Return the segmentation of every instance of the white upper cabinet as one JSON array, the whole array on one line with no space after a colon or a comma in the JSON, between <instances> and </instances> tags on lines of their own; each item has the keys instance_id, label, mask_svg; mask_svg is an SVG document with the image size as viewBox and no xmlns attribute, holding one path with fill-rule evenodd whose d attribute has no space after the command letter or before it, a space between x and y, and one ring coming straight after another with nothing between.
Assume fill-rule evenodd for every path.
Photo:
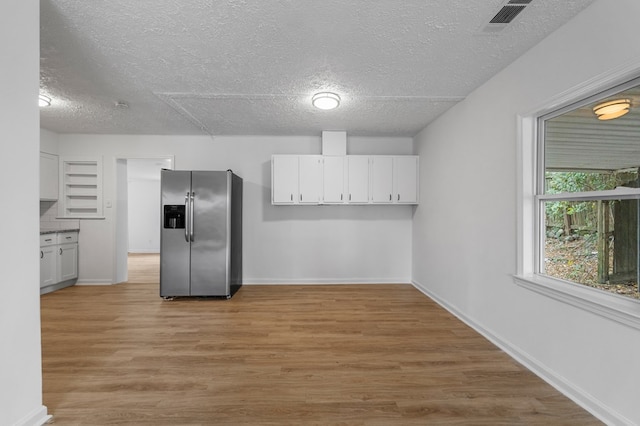
<instances>
[{"instance_id":1,"label":"white upper cabinet","mask_svg":"<svg viewBox=\"0 0 640 426\"><path fill-rule=\"evenodd\" d=\"M318 204L322 201L323 183L323 177L322 156L316 155L307 155L303 156L299 156L299 203L304 204Z\"/></svg>"},{"instance_id":2,"label":"white upper cabinet","mask_svg":"<svg viewBox=\"0 0 640 426\"><path fill-rule=\"evenodd\" d=\"M394 202L401 204L417 204L418 200L418 157L414 156L397 156L393 158L393 182Z\"/></svg>"},{"instance_id":3,"label":"white upper cabinet","mask_svg":"<svg viewBox=\"0 0 640 426\"><path fill-rule=\"evenodd\" d=\"M319 204L322 200L323 179L322 156L316 155L307 155L303 156L293 155L274 155L272 158L272 204Z\"/></svg>"},{"instance_id":4,"label":"white upper cabinet","mask_svg":"<svg viewBox=\"0 0 640 426\"><path fill-rule=\"evenodd\" d=\"M272 204L418 204L419 160L417 156L367 155L340 156L301 155L273 155L272 160Z\"/></svg>"},{"instance_id":5,"label":"white upper cabinet","mask_svg":"<svg viewBox=\"0 0 640 426\"><path fill-rule=\"evenodd\" d=\"M40 200L49 201L54 201L58 199L58 156L56 155L40 152Z\"/></svg>"},{"instance_id":6,"label":"white upper cabinet","mask_svg":"<svg viewBox=\"0 0 640 426\"><path fill-rule=\"evenodd\" d=\"M344 192L345 188L345 156L326 156L323 160L323 202L329 204L339 204L345 202Z\"/></svg>"},{"instance_id":7,"label":"white upper cabinet","mask_svg":"<svg viewBox=\"0 0 640 426\"><path fill-rule=\"evenodd\" d=\"M371 163L371 185L372 201L375 203L393 203L393 157L389 156L372 156Z\"/></svg>"},{"instance_id":8,"label":"white upper cabinet","mask_svg":"<svg viewBox=\"0 0 640 426\"><path fill-rule=\"evenodd\" d=\"M347 179L348 183L348 194L347 201L352 204L359 203L369 203L369 156L347 156L348 170L348 175Z\"/></svg>"},{"instance_id":9,"label":"white upper cabinet","mask_svg":"<svg viewBox=\"0 0 640 426\"><path fill-rule=\"evenodd\" d=\"M278 155L272 157L272 204L293 204L298 202L298 156L294 155Z\"/></svg>"}]
</instances>

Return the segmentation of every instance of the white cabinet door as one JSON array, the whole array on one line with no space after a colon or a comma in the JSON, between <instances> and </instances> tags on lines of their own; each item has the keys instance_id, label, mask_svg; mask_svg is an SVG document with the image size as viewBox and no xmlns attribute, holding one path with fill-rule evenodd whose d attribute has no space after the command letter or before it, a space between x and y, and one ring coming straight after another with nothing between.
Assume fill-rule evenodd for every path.
<instances>
[{"instance_id":1,"label":"white cabinet door","mask_svg":"<svg viewBox=\"0 0 640 426\"><path fill-rule=\"evenodd\" d=\"M394 202L401 204L416 204L418 200L418 157L414 156L398 156L393 159L394 163L393 168Z\"/></svg>"},{"instance_id":2,"label":"white cabinet door","mask_svg":"<svg viewBox=\"0 0 640 426\"><path fill-rule=\"evenodd\" d=\"M299 157L299 203L304 204L319 204L322 199L322 186L323 182L322 177L322 156L316 155L305 155Z\"/></svg>"},{"instance_id":3,"label":"white cabinet door","mask_svg":"<svg viewBox=\"0 0 640 426\"><path fill-rule=\"evenodd\" d=\"M341 156L301 155L273 155L272 160L272 204L343 204L418 204L418 176L419 156L365 155Z\"/></svg>"},{"instance_id":4,"label":"white cabinet door","mask_svg":"<svg viewBox=\"0 0 640 426\"><path fill-rule=\"evenodd\" d=\"M57 281L60 282L79 277L78 276L78 246L76 242L72 244L63 244L56 246L58 251L58 272Z\"/></svg>"},{"instance_id":5,"label":"white cabinet door","mask_svg":"<svg viewBox=\"0 0 640 426\"><path fill-rule=\"evenodd\" d=\"M40 200L50 201L54 201L58 199L58 156L56 155L40 152Z\"/></svg>"},{"instance_id":6,"label":"white cabinet door","mask_svg":"<svg viewBox=\"0 0 640 426\"><path fill-rule=\"evenodd\" d=\"M40 288L42 288L57 283L57 264L58 260L57 251L57 245L50 245L48 246L44 246L40 248Z\"/></svg>"},{"instance_id":7,"label":"white cabinet door","mask_svg":"<svg viewBox=\"0 0 640 426\"><path fill-rule=\"evenodd\" d=\"M350 203L369 203L369 156L347 156L348 166L348 197L347 201Z\"/></svg>"},{"instance_id":8,"label":"white cabinet door","mask_svg":"<svg viewBox=\"0 0 640 426\"><path fill-rule=\"evenodd\" d=\"M272 203L277 204L293 204L297 202L298 198L298 156L288 155L276 155L272 157Z\"/></svg>"},{"instance_id":9,"label":"white cabinet door","mask_svg":"<svg viewBox=\"0 0 640 426\"><path fill-rule=\"evenodd\" d=\"M372 201L375 203L393 203L393 157L389 156L371 156L371 181Z\"/></svg>"},{"instance_id":10,"label":"white cabinet door","mask_svg":"<svg viewBox=\"0 0 640 426\"><path fill-rule=\"evenodd\" d=\"M344 202L344 175L345 157L341 156L329 156L324 157L323 166L323 202L329 204L338 204Z\"/></svg>"}]
</instances>

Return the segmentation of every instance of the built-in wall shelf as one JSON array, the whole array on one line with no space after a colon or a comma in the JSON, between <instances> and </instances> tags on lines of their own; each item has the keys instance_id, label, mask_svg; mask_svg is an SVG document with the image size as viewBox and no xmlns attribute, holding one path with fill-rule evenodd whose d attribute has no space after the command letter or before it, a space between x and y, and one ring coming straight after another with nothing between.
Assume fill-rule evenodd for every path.
<instances>
[{"instance_id":1,"label":"built-in wall shelf","mask_svg":"<svg viewBox=\"0 0 640 426\"><path fill-rule=\"evenodd\" d=\"M59 216L66 218L98 218L103 216L102 189L102 158L80 158L60 157L60 199L58 204Z\"/></svg>"}]
</instances>

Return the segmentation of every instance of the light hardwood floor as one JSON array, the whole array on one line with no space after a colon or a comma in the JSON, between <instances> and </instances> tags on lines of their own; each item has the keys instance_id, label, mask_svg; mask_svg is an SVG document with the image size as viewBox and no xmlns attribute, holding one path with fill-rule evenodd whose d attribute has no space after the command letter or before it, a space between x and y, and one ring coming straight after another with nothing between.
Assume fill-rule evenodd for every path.
<instances>
[{"instance_id":1,"label":"light hardwood floor","mask_svg":"<svg viewBox=\"0 0 640 426\"><path fill-rule=\"evenodd\" d=\"M231 300L193 299L162 300L158 294L157 256L131 256L131 282L113 286L76 286L41 296L44 402L57 425L518 425L589 425L601 423L409 285L279 286L243 286Z\"/></svg>"}]
</instances>

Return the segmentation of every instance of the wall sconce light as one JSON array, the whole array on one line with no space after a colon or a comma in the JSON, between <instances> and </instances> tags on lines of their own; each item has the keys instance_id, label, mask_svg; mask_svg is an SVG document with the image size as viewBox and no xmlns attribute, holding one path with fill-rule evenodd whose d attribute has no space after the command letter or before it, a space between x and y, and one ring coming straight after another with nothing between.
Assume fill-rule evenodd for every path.
<instances>
[{"instance_id":1,"label":"wall sconce light","mask_svg":"<svg viewBox=\"0 0 640 426\"><path fill-rule=\"evenodd\" d=\"M622 116L628 113L630 109L631 103L630 99L619 99L601 103L592 108L593 110L599 120L609 120L617 118Z\"/></svg>"},{"instance_id":2,"label":"wall sconce light","mask_svg":"<svg viewBox=\"0 0 640 426\"><path fill-rule=\"evenodd\" d=\"M39 97L39 107L43 107L50 106L51 102L51 98L48 97L44 95L40 94Z\"/></svg>"},{"instance_id":3,"label":"wall sconce light","mask_svg":"<svg viewBox=\"0 0 640 426\"><path fill-rule=\"evenodd\" d=\"M319 109L326 110L334 109L338 107L340 103L340 98L337 94L330 92L320 92L313 95L312 100L312 105Z\"/></svg>"}]
</instances>

